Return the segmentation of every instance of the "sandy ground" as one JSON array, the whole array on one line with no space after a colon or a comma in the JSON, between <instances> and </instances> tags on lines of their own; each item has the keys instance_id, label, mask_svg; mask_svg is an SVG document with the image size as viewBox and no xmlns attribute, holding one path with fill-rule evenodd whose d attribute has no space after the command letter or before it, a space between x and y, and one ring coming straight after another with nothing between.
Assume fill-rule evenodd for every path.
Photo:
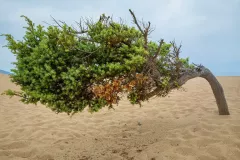
<instances>
[{"instance_id":1,"label":"sandy ground","mask_svg":"<svg viewBox=\"0 0 240 160\"><path fill-rule=\"evenodd\" d=\"M25 105L18 101L18 98L11 98L4 96L0 96L0 160L24 160L28 159L35 160L141 160L240 160L240 77L218 77L219 81L223 85L231 114L230 116L219 116L217 110L217 106L209 84L203 79L198 78L190 81L184 86L187 91L175 91L165 98L154 98L148 103L144 103L144 107L135 106L131 105L128 101L124 100L113 110L108 110L105 108L98 113L92 114L85 112L77 114L71 118L65 114L56 114L49 109L43 106ZM0 75L0 93L9 88L16 88L10 81L7 75Z\"/></svg>"}]
</instances>

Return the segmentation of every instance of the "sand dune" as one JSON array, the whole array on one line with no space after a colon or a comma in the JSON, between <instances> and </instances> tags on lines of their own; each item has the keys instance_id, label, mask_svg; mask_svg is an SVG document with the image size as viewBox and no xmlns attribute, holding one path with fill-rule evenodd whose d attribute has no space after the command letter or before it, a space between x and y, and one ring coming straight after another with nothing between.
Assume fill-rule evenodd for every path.
<instances>
[{"instance_id":1,"label":"sand dune","mask_svg":"<svg viewBox=\"0 0 240 160\"><path fill-rule=\"evenodd\" d=\"M143 107L135 106L130 105L128 101L124 100L113 110L104 109L97 113L93 114L86 112L77 114L71 118L64 114L56 114L49 109L41 105L25 105L18 101L18 97L10 98L6 96L0 96L0 160L104 160L240 160L240 77L218 77L219 81L223 85L231 114L230 116L219 116L215 100L209 85L204 79L197 78L189 81L185 86L185 91L174 91L168 97L162 98L154 98L148 103L144 103ZM9 77L5 75L0 75L0 93L9 88L19 89L15 85L11 83Z\"/></svg>"}]
</instances>

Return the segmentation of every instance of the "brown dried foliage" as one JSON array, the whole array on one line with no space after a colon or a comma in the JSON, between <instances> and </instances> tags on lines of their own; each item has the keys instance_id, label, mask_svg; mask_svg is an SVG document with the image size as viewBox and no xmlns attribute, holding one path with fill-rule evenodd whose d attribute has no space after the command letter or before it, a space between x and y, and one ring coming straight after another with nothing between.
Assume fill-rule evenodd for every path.
<instances>
[{"instance_id":1,"label":"brown dried foliage","mask_svg":"<svg viewBox=\"0 0 240 160\"><path fill-rule=\"evenodd\" d=\"M106 100L108 104L117 104L120 99L119 94L120 93L129 93L135 91L133 90L139 88L143 88L144 84L147 82L148 78L142 74L136 74L134 78L131 80L127 80L127 79L122 77L111 81L109 81L105 84L95 85L92 87L92 91L97 98L102 98Z\"/></svg>"}]
</instances>

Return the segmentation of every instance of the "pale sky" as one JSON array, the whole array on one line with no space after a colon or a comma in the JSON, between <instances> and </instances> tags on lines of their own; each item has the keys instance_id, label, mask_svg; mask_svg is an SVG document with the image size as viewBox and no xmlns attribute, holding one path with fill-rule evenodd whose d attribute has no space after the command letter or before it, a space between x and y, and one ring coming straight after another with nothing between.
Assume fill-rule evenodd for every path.
<instances>
[{"instance_id":1,"label":"pale sky","mask_svg":"<svg viewBox=\"0 0 240 160\"><path fill-rule=\"evenodd\" d=\"M52 22L51 16L59 20L65 21L69 24L73 24L81 17L87 17L97 19L103 13L113 16L116 21L121 17L129 24L131 24L132 18L128 10L132 8L138 19L151 22L155 30L151 35L152 39L157 41L163 38L168 42L174 39L178 42L183 42L181 57L190 57L190 61L198 64L202 64L210 69L216 76L240 76L240 46L238 46L240 43L240 0L151 0L77 0L27 0L0 0L0 34L7 33L12 34L17 40L21 40L25 32L23 28L26 24L23 18L20 18L21 14L27 16L36 24L46 25L42 21ZM6 48L0 48L0 69L9 71L14 66L10 63L16 60L13 54ZM7 43L4 37L0 37L0 45L1 47Z\"/></svg>"}]
</instances>

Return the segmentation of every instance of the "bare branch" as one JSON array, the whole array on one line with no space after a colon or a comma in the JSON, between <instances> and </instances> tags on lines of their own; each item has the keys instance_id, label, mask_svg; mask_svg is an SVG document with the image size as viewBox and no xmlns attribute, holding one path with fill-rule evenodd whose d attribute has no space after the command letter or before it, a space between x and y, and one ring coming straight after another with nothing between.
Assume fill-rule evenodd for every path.
<instances>
[{"instance_id":1,"label":"bare branch","mask_svg":"<svg viewBox=\"0 0 240 160\"><path fill-rule=\"evenodd\" d=\"M71 27L76 33L77 31L77 30L72 24Z\"/></svg>"},{"instance_id":2,"label":"bare branch","mask_svg":"<svg viewBox=\"0 0 240 160\"><path fill-rule=\"evenodd\" d=\"M144 37L144 46L145 50L148 50L148 36L153 30L150 29L151 24L149 21L146 25L143 21L141 22L144 29L144 30L141 28L135 15L131 9L129 9L130 12L133 18L133 21L137 26L140 31Z\"/></svg>"},{"instance_id":3,"label":"bare branch","mask_svg":"<svg viewBox=\"0 0 240 160\"><path fill-rule=\"evenodd\" d=\"M160 53L162 45L164 42L164 40L162 38L161 41L160 40L159 45L157 51L154 56L154 59L157 58L157 57Z\"/></svg>"},{"instance_id":4,"label":"bare branch","mask_svg":"<svg viewBox=\"0 0 240 160\"><path fill-rule=\"evenodd\" d=\"M83 18L80 18L79 22L75 21L78 26L80 30L79 32L82 34L85 33L87 33L88 29L89 28L84 28L83 24L82 23L82 19L84 22Z\"/></svg>"},{"instance_id":5,"label":"bare branch","mask_svg":"<svg viewBox=\"0 0 240 160\"><path fill-rule=\"evenodd\" d=\"M42 22L50 26L55 26L45 21ZM56 25L56 27L57 27L57 26Z\"/></svg>"},{"instance_id":6,"label":"bare branch","mask_svg":"<svg viewBox=\"0 0 240 160\"><path fill-rule=\"evenodd\" d=\"M119 20L120 25L122 26L127 23L120 17Z\"/></svg>"},{"instance_id":7,"label":"bare branch","mask_svg":"<svg viewBox=\"0 0 240 160\"><path fill-rule=\"evenodd\" d=\"M150 29L151 24L152 23L148 22L148 26L143 28L145 28L145 33L148 34Z\"/></svg>"},{"instance_id":8,"label":"bare branch","mask_svg":"<svg viewBox=\"0 0 240 160\"><path fill-rule=\"evenodd\" d=\"M173 52L176 57L174 58L179 58L180 50L182 46L180 43L179 48L176 44L175 41L173 41L169 43L171 44L173 48Z\"/></svg>"},{"instance_id":9,"label":"bare branch","mask_svg":"<svg viewBox=\"0 0 240 160\"><path fill-rule=\"evenodd\" d=\"M148 33L149 36L155 29L153 28L149 28Z\"/></svg>"},{"instance_id":10,"label":"bare branch","mask_svg":"<svg viewBox=\"0 0 240 160\"><path fill-rule=\"evenodd\" d=\"M62 28L62 27L55 18L51 16L51 17L56 24L61 28Z\"/></svg>"},{"instance_id":11,"label":"bare branch","mask_svg":"<svg viewBox=\"0 0 240 160\"><path fill-rule=\"evenodd\" d=\"M135 23L142 34L144 35L144 32L140 26L135 15L131 9L129 9L130 12L133 18L133 22Z\"/></svg>"},{"instance_id":12,"label":"bare branch","mask_svg":"<svg viewBox=\"0 0 240 160\"><path fill-rule=\"evenodd\" d=\"M70 26L65 23L67 22L61 21L58 22L55 18L51 16L51 17L53 20L58 26L58 27L63 28L63 26L64 25L66 25L68 27ZM80 27L80 31L76 31L78 30L76 29L72 26L71 28L73 28L75 34L83 34L88 32L88 30L86 30ZM79 24L78 22L77 24ZM62 25L60 24L64 24Z\"/></svg>"},{"instance_id":13,"label":"bare branch","mask_svg":"<svg viewBox=\"0 0 240 160\"><path fill-rule=\"evenodd\" d=\"M175 42L176 41L171 41L173 42L170 42L173 48L173 52L172 55L171 55L174 61L173 66L175 66L176 76L179 77L180 75L180 69L182 65L182 61L181 63L179 56L180 52L180 50L182 46L181 43L178 47Z\"/></svg>"},{"instance_id":14,"label":"bare branch","mask_svg":"<svg viewBox=\"0 0 240 160\"><path fill-rule=\"evenodd\" d=\"M59 20L59 22L60 22L64 25L68 26L66 23L66 22Z\"/></svg>"}]
</instances>

